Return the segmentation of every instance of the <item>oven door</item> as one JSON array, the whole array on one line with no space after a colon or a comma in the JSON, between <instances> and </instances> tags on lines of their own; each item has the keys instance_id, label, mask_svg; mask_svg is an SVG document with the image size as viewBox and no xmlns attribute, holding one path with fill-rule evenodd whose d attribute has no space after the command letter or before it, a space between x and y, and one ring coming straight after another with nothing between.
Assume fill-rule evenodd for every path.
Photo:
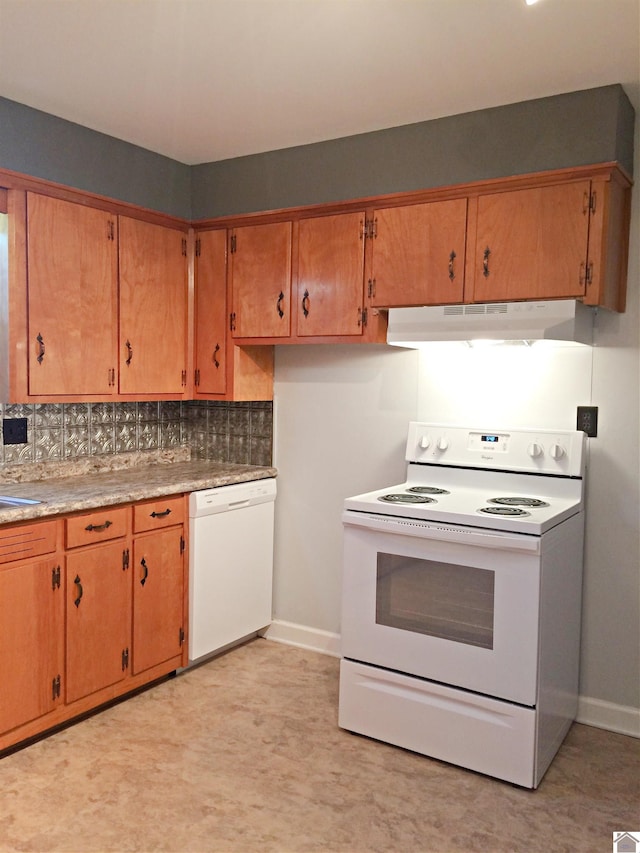
<instances>
[{"instance_id":1,"label":"oven door","mask_svg":"<svg viewBox=\"0 0 640 853\"><path fill-rule=\"evenodd\" d=\"M343 657L531 706L536 704L540 581L540 537L412 520L345 510L343 585L341 638Z\"/></svg>"}]
</instances>

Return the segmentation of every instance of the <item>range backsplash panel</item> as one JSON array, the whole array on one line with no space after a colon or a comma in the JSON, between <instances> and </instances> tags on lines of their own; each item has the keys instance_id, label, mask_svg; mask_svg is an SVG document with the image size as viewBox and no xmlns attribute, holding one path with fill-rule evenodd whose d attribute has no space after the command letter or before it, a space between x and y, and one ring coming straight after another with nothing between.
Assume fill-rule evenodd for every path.
<instances>
[{"instance_id":1,"label":"range backsplash panel","mask_svg":"<svg viewBox=\"0 0 640 853\"><path fill-rule=\"evenodd\" d=\"M27 418L27 444L4 445L0 434L0 466L49 461L64 461L82 457L187 447L191 449L191 458L242 464L272 465L272 403L268 401L242 403L161 401L157 402L122 402L38 404L0 404L0 418Z\"/></svg>"}]
</instances>

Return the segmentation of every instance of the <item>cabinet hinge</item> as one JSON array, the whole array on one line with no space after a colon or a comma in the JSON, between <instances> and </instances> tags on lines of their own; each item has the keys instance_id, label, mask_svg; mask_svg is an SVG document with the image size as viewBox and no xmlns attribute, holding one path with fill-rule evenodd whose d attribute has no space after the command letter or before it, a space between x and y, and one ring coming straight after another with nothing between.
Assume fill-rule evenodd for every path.
<instances>
[{"instance_id":1,"label":"cabinet hinge","mask_svg":"<svg viewBox=\"0 0 640 853\"><path fill-rule=\"evenodd\" d=\"M59 698L61 694L61 677L59 673L52 681L52 700Z\"/></svg>"},{"instance_id":2,"label":"cabinet hinge","mask_svg":"<svg viewBox=\"0 0 640 853\"><path fill-rule=\"evenodd\" d=\"M186 545L184 537L181 534L180 539L180 555L184 554L185 549Z\"/></svg>"},{"instance_id":3,"label":"cabinet hinge","mask_svg":"<svg viewBox=\"0 0 640 853\"><path fill-rule=\"evenodd\" d=\"M367 308L358 308L358 326L365 327L367 325L368 313Z\"/></svg>"},{"instance_id":4,"label":"cabinet hinge","mask_svg":"<svg viewBox=\"0 0 640 853\"><path fill-rule=\"evenodd\" d=\"M593 262L591 261L586 265L585 281L587 285L591 285L593 282Z\"/></svg>"},{"instance_id":5,"label":"cabinet hinge","mask_svg":"<svg viewBox=\"0 0 640 853\"><path fill-rule=\"evenodd\" d=\"M183 387L186 386L187 382L187 372L184 368L181 372L181 383Z\"/></svg>"},{"instance_id":6,"label":"cabinet hinge","mask_svg":"<svg viewBox=\"0 0 640 853\"><path fill-rule=\"evenodd\" d=\"M200 369L196 369L194 372L194 385L199 388L200 382Z\"/></svg>"},{"instance_id":7,"label":"cabinet hinge","mask_svg":"<svg viewBox=\"0 0 640 853\"><path fill-rule=\"evenodd\" d=\"M129 549L124 549L123 552L122 567L123 571L127 570L130 565L130 556Z\"/></svg>"},{"instance_id":8,"label":"cabinet hinge","mask_svg":"<svg viewBox=\"0 0 640 853\"><path fill-rule=\"evenodd\" d=\"M184 629L180 626L179 633L179 644L181 647L184 643L185 638L185 634Z\"/></svg>"},{"instance_id":9,"label":"cabinet hinge","mask_svg":"<svg viewBox=\"0 0 640 853\"><path fill-rule=\"evenodd\" d=\"M129 651L128 647L122 650L122 670L123 672L128 668L129 664Z\"/></svg>"},{"instance_id":10,"label":"cabinet hinge","mask_svg":"<svg viewBox=\"0 0 640 853\"><path fill-rule=\"evenodd\" d=\"M201 253L201 239L197 238L195 242L195 255L196 257L200 257Z\"/></svg>"},{"instance_id":11,"label":"cabinet hinge","mask_svg":"<svg viewBox=\"0 0 640 853\"><path fill-rule=\"evenodd\" d=\"M231 254L236 253L237 249L237 238L235 234L233 234L230 238L230 252Z\"/></svg>"},{"instance_id":12,"label":"cabinet hinge","mask_svg":"<svg viewBox=\"0 0 640 853\"><path fill-rule=\"evenodd\" d=\"M61 584L61 569L59 565L52 569L52 590L59 589Z\"/></svg>"},{"instance_id":13,"label":"cabinet hinge","mask_svg":"<svg viewBox=\"0 0 640 853\"><path fill-rule=\"evenodd\" d=\"M188 246L186 237L181 240L181 252L182 256L186 257L187 255L187 246Z\"/></svg>"},{"instance_id":14,"label":"cabinet hinge","mask_svg":"<svg viewBox=\"0 0 640 853\"><path fill-rule=\"evenodd\" d=\"M368 297L371 298L375 296L376 292L376 279L369 279L368 282Z\"/></svg>"},{"instance_id":15,"label":"cabinet hinge","mask_svg":"<svg viewBox=\"0 0 640 853\"><path fill-rule=\"evenodd\" d=\"M235 331L236 327L236 314L237 313L234 312L230 313L230 331Z\"/></svg>"},{"instance_id":16,"label":"cabinet hinge","mask_svg":"<svg viewBox=\"0 0 640 853\"><path fill-rule=\"evenodd\" d=\"M111 220L108 221L107 235L107 239L111 241L115 241L115 235L114 222Z\"/></svg>"},{"instance_id":17,"label":"cabinet hinge","mask_svg":"<svg viewBox=\"0 0 640 853\"><path fill-rule=\"evenodd\" d=\"M365 238L373 239L377 237L377 218L365 220L365 229L364 227Z\"/></svg>"},{"instance_id":18,"label":"cabinet hinge","mask_svg":"<svg viewBox=\"0 0 640 853\"><path fill-rule=\"evenodd\" d=\"M591 215L595 214L596 210L596 192L595 190L591 192L589 200L589 211Z\"/></svg>"}]
</instances>

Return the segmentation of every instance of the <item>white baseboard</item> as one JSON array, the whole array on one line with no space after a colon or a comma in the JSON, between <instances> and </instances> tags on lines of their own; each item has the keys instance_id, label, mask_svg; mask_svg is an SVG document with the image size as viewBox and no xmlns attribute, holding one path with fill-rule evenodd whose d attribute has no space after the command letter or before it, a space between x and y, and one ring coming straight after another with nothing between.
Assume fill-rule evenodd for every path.
<instances>
[{"instance_id":1,"label":"white baseboard","mask_svg":"<svg viewBox=\"0 0 640 853\"><path fill-rule=\"evenodd\" d=\"M580 696L578 704L577 722L634 737L640 738L640 709L629 706L624 706L588 697Z\"/></svg>"},{"instance_id":2,"label":"white baseboard","mask_svg":"<svg viewBox=\"0 0 640 853\"><path fill-rule=\"evenodd\" d=\"M340 658L340 635L326 631L298 624L280 620L274 620L271 624L262 634L265 638L278 642L318 652Z\"/></svg>"},{"instance_id":3,"label":"white baseboard","mask_svg":"<svg viewBox=\"0 0 640 853\"><path fill-rule=\"evenodd\" d=\"M618 733L640 738L640 709L628 706L624 706L588 697L579 697L578 706L577 722ZM339 634L281 620L274 620L262 634L267 639L337 657L341 655L341 639Z\"/></svg>"}]
</instances>

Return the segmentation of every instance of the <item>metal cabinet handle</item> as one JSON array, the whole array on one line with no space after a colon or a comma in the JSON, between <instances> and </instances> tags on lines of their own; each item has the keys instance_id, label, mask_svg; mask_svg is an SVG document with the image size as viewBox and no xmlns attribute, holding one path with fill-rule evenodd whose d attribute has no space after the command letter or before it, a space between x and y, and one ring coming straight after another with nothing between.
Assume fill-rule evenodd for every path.
<instances>
[{"instance_id":1,"label":"metal cabinet handle","mask_svg":"<svg viewBox=\"0 0 640 853\"><path fill-rule=\"evenodd\" d=\"M38 346L37 360L40 365L42 363L45 355L45 348L44 341L41 334L39 333L36 338Z\"/></svg>"},{"instance_id":2,"label":"metal cabinet handle","mask_svg":"<svg viewBox=\"0 0 640 853\"><path fill-rule=\"evenodd\" d=\"M302 308L305 319L309 314L310 298L308 290L305 290L302 301Z\"/></svg>"},{"instance_id":3,"label":"metal cabinet handle","mask_svg":"<svg viewBox=\"0 0 640 853\"><path fill-rule=\"evenodd\" d=\"M73 581L77 588L77 596L74 601L74 606L79 607L81 600L83 596L83 589L79 575L77 575Z\"/></svg>"},{"instance_id":4,"label":"metal cabinet handle","mask_svg":"<svg viewBox=\"0 0 640 853\"><path fill-rule=\"evenodd\" d=\"M111 520L106 520L103 524L99 525L90 524L85 527L85 530L89 532L102 531L108 529L112 524Z\"/></svg>"},{"instance_id":5,"label":"metal cabinet handle","mask_svg":"<svg viewBox=\"0 0 640 853\"><path fill-rule=\"evenodd\" d=\"M284 301L284 293L281 291L278 298L277 303L277 312L280 318L282 319L284 315L284 312L281 306L282 306L282 302Z\"/></svg>"},{"instance_id":6,"label":"metal cabinet handle","mask_svg":"<svg viewBox=\"0 0 640 853\"><path fill-rule=\"evenodd\" d=\"M168 516L172 512L171 508L168 508L164 511L158 512L154 511L149 514L153 518L162 518Z\"/></svg>"},{"instance_id":7,"label":"metal cabinet handle","mask_svg":"<svg viewBox=\"0 0 640 853\"><path fill-rule=\"evenodd\" d=\"M490 274L489 265L489 259L491 252L490 248L486 247L483 254L483 275L486 279Z\"/></svg>"},{"instance_id":8,"label":"metal cabinet handle","mask_svg":"<svg viewBox=\"0 0 640 853\"><path fill-rule=\"evenodd\" d=\"M218 359L217 360L217 355L220 350L220 345L216 344L212 358L214 364L216 368L220 368L220 363Z\"/></svg>"},{"instance_id":9,"label":"metal cabinet handle","mask_svg":"<svg viewBox=\"0 0 640 853\"><path fill-rule=\"evenodd\" d=\"M129 366L131 362L133 355L133 350L131 344L129 340L127 340L125 344L127 351L126 365Z\"/></svg>"},{"instance_id":10,"label":"metal cabinet handle","mask_svg":"<svg viewBox=\"0 0 640 853\"><path fill-rule=\"evenodd\" d=\"M452 250L449 256L448 276L452 282L455 277L455 272L454 263L457 256L454 250Z\"/></svg>"},{"instance_id":11,"label":"metal cabinet handle","mask_svg":"<svg viewBox=\"0 0 640 853\"><path fill-rule=\"evenodd\" d=\"M149 573L147 564L145 559L144 556L141 560L141 565L144 571L144 574L140 581L140 583L143 587L145 584Z\"/></svg>"}]
</instances>

